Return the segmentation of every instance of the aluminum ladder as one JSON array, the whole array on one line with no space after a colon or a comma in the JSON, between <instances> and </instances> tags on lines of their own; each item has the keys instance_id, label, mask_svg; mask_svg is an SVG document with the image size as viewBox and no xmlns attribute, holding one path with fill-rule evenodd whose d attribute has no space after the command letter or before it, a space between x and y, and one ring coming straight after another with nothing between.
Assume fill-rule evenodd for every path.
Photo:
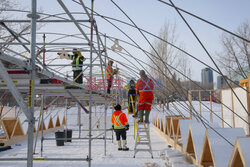
<instances>
[{"instance_id":1,"label":"aluminum ladder","mask_svg":"<svg viewBox=\"0 0 250 167\"><path fill-rule=\"evenodd\" d=\"M137 129L135 141L134 154L134 159L136 154L136 153L141 151L142 152L148 152L150 153L152 158L153 158L151 143L150 136L150 131L149 124L143 123L136 123L135 127L136 126L137 126L136 131ZM146 146L145 147L147 148L140 148L142 147Z\"/></svg>"}]
</instances>

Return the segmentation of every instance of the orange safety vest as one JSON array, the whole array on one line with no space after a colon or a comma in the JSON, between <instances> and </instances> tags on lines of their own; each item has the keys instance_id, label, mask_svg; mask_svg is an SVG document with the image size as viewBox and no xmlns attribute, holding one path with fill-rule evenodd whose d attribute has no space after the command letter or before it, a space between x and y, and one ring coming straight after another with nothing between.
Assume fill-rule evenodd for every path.
<instances>
[{"instance_id":1,"label":"orange safety vest","mask_svg":"<svg viewBox=\"0 0 250 167\"><path fill-rule=\"evenodd\" d=\"M118 111L114 111L111 118L111 123L113 127L114 125L114 129L125 129L126 125L130 125L128 124L128 120L126 114L121 111L122 110L116 110Z\"/></svg>"},{"instance_id":2,"label":"orange safety vest","mask_svg":"<svg viewBox=\"0 0 250 167\"><path fill-rule=\"evenodd\" d=\"M153 95L154 84L152 80L153 79L148 78L144 79L142 78L138 80L136 84L136 91L138 95L139 93L139 97L138 110L151 110L151 106L153 101L154 96Z\"/></svg>"},{"instance_id":3,"label":"orange safety vest","mask_svg":"<svg viewBox=\"0 0 250 167\"><path fill-rule=\"evenodd\" d=\"M114 71L112 67L108 65L106 69L106 79L111 79L109 78L113 77Z\"/></svg>"}]
</instances>

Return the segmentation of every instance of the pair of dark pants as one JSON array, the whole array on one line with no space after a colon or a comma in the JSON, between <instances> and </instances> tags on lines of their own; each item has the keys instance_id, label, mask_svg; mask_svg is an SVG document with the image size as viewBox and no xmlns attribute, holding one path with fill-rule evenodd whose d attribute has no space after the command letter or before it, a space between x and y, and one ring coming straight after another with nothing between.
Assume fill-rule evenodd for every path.
<instances>
[{"instance_id":1,"label":"pair of dark pants","mask_svg":"<svg viewBox=\"0 0 250 167\"><path fill-rule=\"evenodd\" d=\"M107 93L110 94L110 90L112 86L113 78L109 78L108 80L107 78L107 86L108 84L107 89Z\"/></svg>"},{"instance_id":2,"label":"pair of dark pants","mask_svg":"<svg viewBox=\"0 0 250 167\"><path fill-rule=\"evenodd\" d=\"M133 113L133 105L134 107L135 108L136 108L135 103L136 98L135 100L136 92L136 90L134 89L130 89L128 92L128 104L129 108L128 109L129 113ZM131 99L130 95L131 97L132 95L132 101Z\"/></svg>"},{"instance_id":3,"label":"pair of dark pants","mask_svg":"<svg viewBox=\"0 0 250 167\"><path fill-rule=\"evenodd\" d=\"M76 70L74 71L73 72L73 77L75 82L79 84L82 84L83 82L83 77L82 70Z\"/></svg>"},{"instance_id":4,"label":"pair of dark pants","mask_svg":"<svg viewBox=\"0 0 250 167\"><path fill-rule=\"evenodd\" d=\"M122 140L126 140L126 129L116 129L114 130L116 134L116 140L120 140L121 136L122 138Z\"/></svg>"},{"instance_id":5,"label":"pair of dark pants","mask_svg":"<svg viewBox=\"0 0 250 167\"><path fill-rule=\"evenodd\" d=\"M135 112L136 112L136 106L135 106L135 95L133 94L131 95L131 94L128 94L128 106L130 107L128 109L129 110L129 113L133 113L133 107L135 108ZM132 96L132 100L131 100L131 97L130 96ZM133 101L132 101L133 100Z\"/></svg>"}]
</instances>

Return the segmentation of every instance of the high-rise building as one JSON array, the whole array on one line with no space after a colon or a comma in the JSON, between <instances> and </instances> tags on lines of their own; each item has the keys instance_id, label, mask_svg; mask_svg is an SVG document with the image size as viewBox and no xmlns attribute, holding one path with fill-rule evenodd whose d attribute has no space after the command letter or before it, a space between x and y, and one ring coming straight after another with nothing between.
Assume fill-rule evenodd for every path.
<instances>
[{"instance_id":1,"label":"high-rise building","mask_svg":"<svg viewBox=\"0 0 250 167\"><path fill-rule=\"evenodd\" d=\"M226 79L222 76L217 76L217 89L221 89L226 88Z\"/></svg>"},{"instance_id":2,"label":"high-rise building","mask_svg":"<svg viewBox=\"0 0 250 167\"><path fill-rule=\"evenodd\" d=\"M201 73L201 77L202 81L201 81L203 88L208 89L213 89L213 71L209 68L205 68L203 69L202 69Z\"/></svg>"}]
</instances>

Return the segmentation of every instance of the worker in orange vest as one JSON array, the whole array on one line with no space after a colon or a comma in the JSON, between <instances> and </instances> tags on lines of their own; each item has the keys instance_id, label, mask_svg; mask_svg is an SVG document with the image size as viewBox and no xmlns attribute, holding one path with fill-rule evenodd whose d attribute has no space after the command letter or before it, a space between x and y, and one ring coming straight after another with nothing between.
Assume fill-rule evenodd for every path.
<instances>
[{"instance_id":1,"label":"worker in orange vest","mask_svg":"<svg viewBox=\"0 0 250 167\"><path fill-rule=\"evenodd\" d=\"M107 93L110 94L110 90L112 86L113 80L114 77L112 77L116 74L117 74L118 71L119 70L115 69L112 68L113 62L112 60L109 60L107 65L106 72L107 86Z\"/></svg>"},{"instance_id":2,"label":"worker in orange vest","mask_svg":"<svg viewBox=\"0 0 250 167\"><path fill-rule=\"evenodd\" d=\"M136 87L136 92L139 96L138 108L139 114L139 121L137 122L143 122L143 117L145 114L145 123L149 123L149 115L151 110L151 106L154 98L153 94L154 84L152 80L153 79L148 78L144 70L142 70L139 72L140 78L141 79L137 80Z\"/></svg>"},{"instance_id":3,"label":"worker in orange vest","mask_svg":"<svg viewBox=\"0 0 250 167\"><path fill-rule=\"evenodd\" d=\"M126 151L130 149L125 145L127 145L126 136L126 131L129 130L129 125L128 120L126 114L121 111L121 106L119 104L115 106L115 110L112 115L111 119L112 129L114 129L114 130L116 134L116 139L118 144L118 148L119 152L121 150ZM122 143L120 139L120 138L122 137Z\"/></svg>"}]
</instances>

